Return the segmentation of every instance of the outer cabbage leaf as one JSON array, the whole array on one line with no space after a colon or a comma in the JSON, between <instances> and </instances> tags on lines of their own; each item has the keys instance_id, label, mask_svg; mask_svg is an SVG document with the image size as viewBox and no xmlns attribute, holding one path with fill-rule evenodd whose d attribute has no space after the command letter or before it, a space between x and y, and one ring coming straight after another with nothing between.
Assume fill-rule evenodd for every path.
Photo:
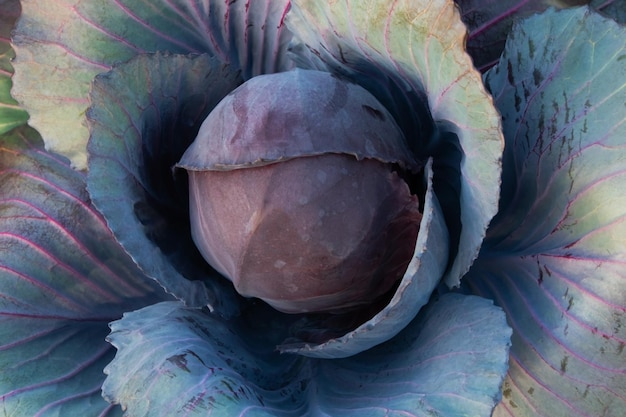
<instances>
[{"instance_id":1,"label":"outer cabbage leaf","mask_svg":"<svg viewBox=\"0 0 626 417\"><path fill-rule=\"evenodd\" d=\"M4 134L12 129L25 123L28 118L28 114L18 106L17 102L11 97L10 92L12 84L11 77L13 73L13 68L10 62L14 56L14 52L10 45L9 38L15 23L20 13L20 4L19 0L0 0L0 134Z\"/></svg>"},{"instance_id":2,"label":"outer cabbage leaf","mask_svg":"<svg viewBox=\"0 0 626 417\"><path fill-rule=\"evenodd\" d=\"M55 416L60 415L105 416L119 415L119 411L101 399L100 386L103 380L102 369L114 353L104 340L108 329L108 322L120 317L124 311L167 299L158 285L144 276L116 242L102 218L90 204L85 188L85 176L71 169L66 159L44 152L40 137L30 128L23 126L0 137L0 370L0 414L4 416Z\"/></svg>"},{"instance_id":3,"label":"outer cabbage leaf","mask_svg":"<svg viewBox=\"0 0 626 417\"><path fill-rule=\"evenodd\" d=\"M505 309L514 330L510 370L504 388L504 399L495 412L497 416L621 416L626 408L626 329L623 324L626 317L626 124L624 104L626 100L626 34L624 27L585 8L557 11L552 10L523 22L514 28L500 63L486 74L486 81L502 114L506 141L501 209L490 227L484 249L467 278L474 292L492 298Z\"/></svg>"},{"instance_id":4,"label":"outer cabbage leaf","mask_svg":"<svg viewBox=\"0 0 626 417\"><path fill-rule=\"evenodd\" d=\"M84 120L90 83L96 74L109 70L114 64L125 61L142 52L166 51L177 53L209 53L241 69L245 77L278 70L290 66L283 52L290 36L281 23L289 2L285 0L251 1L158 0L149 2L136 0L22 0L23 13L16 30L13 41L17 53L14 95L31 114L31 124L40 131L48 147L68 156L77 168L86 168L85 147L88 135Z\"/></svg>"},{"instance_id":5,"label":"outer cabbage leaf","mask_svg":"<svg viewBox=\"0 0 626 417\"><path fill-rule=\"evenodd\" d=\"M455 0L461 10L462 19L468 27L469 31L467 42L467 51L472 57L476 66L482 71L486 71L497 63L504 48L505 42L514 22L538 12L543 12L551 6L565 8L589 3L592 7L612 17L622 23L626 22L626 2L621 0L489 0Z\"/></svg>"},{"instance_id":6,"label":"outer cabbage leaf","mask_svg":"<svg viewBox=\"0 0 626 417\"><path fill-rule=\"evenodd\" d=\"M550 5L554 5L555 0L455 0L461 10L462 19L468 27L467 50L472 57L477 68L482 71L486 71L497 63L504 48L506 39L515 20L527 17L535 13L545 11Z\"/></svg>"},{"instance_id":7,"label":"outer cabbage leaf","mask_svg":"<svg viewBox=\"0 0 626 417\"><path fill-rule=\"evenodd\" d=\"M434 185L452 235L451 264L445 279L449 286L458 285L460 278L468 269L478 252L488 224L497 209L500 175L500 160L503 144L499 116L480 78L464 48L466 29L452 0L388 1L378 0L358 1L315 1L297 0L292 3L292 9L287 17L287 25L294 34L294 51L298 65L305 67L324 68L338 75L355 81L371 91L393 114L417 156L423 160L434 155Z\"/></svg>"},{"instance_id":8,"label":"outer cabbage leaf","mask_svg":"<svg viewBox=\"0 0 626 417\"><path fill-rule=\"evenodd\" d=\"M208 266L192 242L189 222L187 177L182 173L175 175L172 169L195 137L201 124L211 109L227 94L242 82L239 72L217 59L204 55L183 56L158 53L154 55L141 55L96 78L90 96L92 104L88 113L90 131L88 188L95 205L106 218L109 226L121 244L145 273L159 281L167 291L191 306L210 306L226 313L236 308L237 302L231 285Z\"/></svg>"},{"instance_id":9,"label":"outer cabbage leaf","mask_svg":"<svg viewBox=\"0 0 626 417\"><path fill-rule=\"evenodd\" d=\"M423 215L413 257L402 279L390 300L370 319L340 337L335 337L318 344L308 342L281 344L278 349L283 352L297 353L307 356L329 358L347 357L366 350L395 336L413 320L419 311L429 300L430 296L438 285L447 264L448 244L448 235L439 204L433 191L432 180L432 160L426 165L427 185Z\"/></svg>"},{"instance_id":10,"label":"outer cabbage leaf","mask_svg":"<svg viewBox=\"0 0 626 417\"><path fill-rule=\"evenodd\" d=\"M489 416L500 395L500 386L506 369L510 332L502 312L489 301L478 297L449 294L430 304L397 338L366 352L347 359L325 360L278 354L272 344L281 338L282 324L266 320L262 315L243 316L235 321L226 321L213 314L182 307L178 302L162 303L126 314L122 320L112 323L111 343L119 349L115 358L105 371L108 376L103 387L104 396L114 403L121 403L127 414L137 417L229 415L234 416L409 416L443 415L448 416Z\"/></svg>"}]
</instances>

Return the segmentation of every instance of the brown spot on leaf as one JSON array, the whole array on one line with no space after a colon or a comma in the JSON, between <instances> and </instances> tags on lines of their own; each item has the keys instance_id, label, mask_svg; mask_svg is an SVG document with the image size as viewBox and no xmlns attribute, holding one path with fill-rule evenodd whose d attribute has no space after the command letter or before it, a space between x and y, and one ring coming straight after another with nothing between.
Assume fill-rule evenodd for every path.
<instances>
[{"instance_id":1,"label":"brown spot on leaf","mask_svg":"<svg viewBox=\"0 0 626 417\"><path fill-rule=\"evenodd\" d=\"M538 69L534 69L533 74L533 78L535 85L539 86L543 80L543 76L539 70Z\"/></svg>"},{"instance_id":2,"label":"brown spot on leaf","mask_svg":"<svg viewBox=\"0 0 626 417\"><path fill-rule=\"evenodd\" d=\"M189 373L191 372L187 366L186 354L181 354L179 355L175 355L168 358L167 357L167 361L175 365L179 368Z\"/></svg>"},{"instance_id":3,"label":"brown spot on leaf","mask_svg":"<svg viewBox=\"0 0 626 417\"><path fill-rule=\"evenodd\" d=\"M507 63L507 79L510 85L514 87L515 83L513 76L513 69L511 61L509 60Z\"/></svg>"}]
</instances>

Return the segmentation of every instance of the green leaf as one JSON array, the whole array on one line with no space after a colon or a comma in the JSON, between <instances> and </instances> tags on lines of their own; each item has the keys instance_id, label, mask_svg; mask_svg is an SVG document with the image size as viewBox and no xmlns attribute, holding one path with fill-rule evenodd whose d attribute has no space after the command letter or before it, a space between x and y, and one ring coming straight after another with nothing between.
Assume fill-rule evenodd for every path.
<instances>
[{"instance_id":1,"label":"green leaf","mask_svg":"<svg viewBox=\"0 0 626 417\"><path fill-rule=\"evenodd\" d=\"M73 170L65 158L45 152L40 137L33 129L22 126L0 137L0 370L0 415L5 416L55 416L59 415L106 416L119 415L119 411L101 399L100 386L104 378L101 371L114 352L105 342L109 321L119 318L124 311L136 309L168 298L157 284L143 275L114 239L103 219L90 204L85 188L85 176Z\"/></svg>"},{"instance_id":2,"label":"green leaf","mask_svg":"<svg viewBox=\"0 0 626 417\"><path fill-rule=\"evenodd\" d=\"M258 311L229 322L209 313L183 307L178 303L160 303L129 314L111 325L110 341L119 351L105 371L108 375L103 388L104 396L114 403L121 403L129 416L141 417L222 415L227 416L417 416L440 415L448 417L461 416L489 416L500 395L500 386L506 369L510 332L502 312L489 301L478 297L449 294L433 302L396 338L367 352L346 359L324 360L276 353L273 346L285 322L273 322Z\"/></svg>"},{"instance_id":3,"label":"green leaf","mask_svg":"<svg viewBox=\"0 0 626 417\"><path fill-rule=\"evenodd\" d=\"M88 113L90 133L88 187L95 206L100 210L117 239L145 273L157 280L170 293L192 306L210 306L223 312L235 309L237 304L232 286L208 266L192 242L189 222L187 177L182 173L175 174L172 169L195 137L202 122L217 103L242 82L239 71L207 55L175 55L158 53L139 56L96 78L90 96L92 104Z\"/></svg>"},{"instance_id":4,"label":"green leaf","mask_svg":"<svg viewBox=\"0 0 626 417\"><path fill-rule=\"evenodd\" d=\"M12 80L13 68L10 61L14 58L14 52L10 45L9 38L16 21L20 14L20 4L19 0L0 0L0 134L4 134L12 129L25 123L28 118L28 114L18 105L17 101L13 99L10 93L12 85Z\"/></svg>"},{"instance_id":5,"label":"green leaf","mask_svg":"<svg viewBox=\"0 0 626 417\"><path fill-rule=\"evenodd\" d=\"M324 69L358 83L371 91L395 117L410 145L422 160L434 155L434 177L435 191L441 203L452 238L452 262L444 280L451 286L458 285L460 278L468 269L478 252L488 224L497 209L500 175L500 161L503 144L499 117L490 97L484 89L480 75L474 68L471 59L464 51L466 31L453 0L407 1L390 2L381 0L355 1L312 1L300 0L292 2L292 9L287 17L287 24L294 34L295 44L292 48L299 66Z\"/></svg>"},{"instance_id":6,"label":"green leaf","mask_svg":"<svg viewBox=\"0 0 626 417\"><path fill-rule=\"evenodd\" d=\"M504 308L514 330L510 370L504 388L504 399L497 409L495 416L622 416L626 407L626 291L626 191L626 28L586 8L558 11L552 10L529 19L515 26L499 64L486 74L486 81L502 114L506 141L501 209L489 229L484 249L466 279L477 294L492 298Z\"/></svg>"},{"instance_id":7,"label":"green leaf","mask_svg":"<svg viewBox=\"0 0 626 417\"><path fill-rule=\"evenodd\" d=\"M109 70L114 64L125 61L140 53L162 51L177 53L209 53L241 69L244 76L249 77L260 73L273 72L290 67L284 52L290 35L281 22L289 2L282 0L244 2L240 1L160 0L147 3L141 0L52 0L43 4L37 0L22 0L23 12L13 39L17 55L14 95L30 113L32 125L40 131L48 147L69 157L77 168L85 169L87 157L85 150L88 133L85 124L85 112L89 104L87 98L90 84L95 75Z\"/></svg>"}]
</instances>

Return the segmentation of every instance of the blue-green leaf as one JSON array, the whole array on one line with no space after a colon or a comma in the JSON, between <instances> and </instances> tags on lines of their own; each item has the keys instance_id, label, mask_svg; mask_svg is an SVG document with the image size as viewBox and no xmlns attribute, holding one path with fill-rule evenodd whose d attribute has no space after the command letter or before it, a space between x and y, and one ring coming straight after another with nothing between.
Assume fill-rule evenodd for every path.
<instances>
[{"instance_id":1,"label":"blue-green leaf","mask_svg":"<svg viewBox=\"0 0 626 417\"><path fill-rule=\"evenodd\" d=\"M232 1L210 0L155 0L148 2L141 0L48 0L44 3L38 0L21 0L23 12L12 41L17 53L14 95L31 115L31 124L41 132L47 146L69 157L77 168L85 168L87 159L85 149L88 134L85 124L85 111L89 105L87 98L90 84L95 75L110 69L114 64L125 61L140 53L163 51L175 53L209 53L242 70L244 78L291 67L284 51L291 36L282 23L289 4L287 0Z\"/></svg>"},{"instance_id":2,"label":"blue-green leaf","mask_svg":"<svg viewBox=\"0 0 626 417\"><path fill-rule=\"evenodd\" d=\"M91 205L85 189L85 176L73 170L66 159L45 152L38 134L24 125L0 137L0 370L0 414L4 416L105 416L119 415L119 411L101 399L100 386L103 380L102 369L112 356L112 350L105 341L109 321L121 317L123 312L166 299L165 294L156 283L144 276L116 242L102 218Z\"/></svg>"},{"instance_id":3,"label":"blue-green leaf","mask_svg":"<svg viewBox=\"0 0 626 417\"><path fill-rule=\"evenodd\" d=\"M483 251L469 274L468 280L473 291L496 300L506 311L514 331L509 375L505 383L504 400L497 409L497 416L622 416L626 407L626 326L626 126L626 28L586 8L558 11L551 10L515 26L500 63L486 74L486 81L502 114L506 140L501 209L491 225Z\"/></svg>"},{"instance_id":4,"label":"blue-green leaf","mask_svg":"<svg viewBox=\"0 0 626 417\"><path fill-rule=\"evenodd\" d=\"M191 306L210 306L223 312L237 308L230 285L206 264L192 242L189 222L187 177L182 173L176 176L172 169L195 137L201 124L210 110L227 94L242 82L239 71L207 55L174 55L158 53L154 55L142 55L96 78L90 96L92 104L88 113L90 131L88 188L95 206L100 210L118 240L144 272L160 282L166 290Z\"/></svg>"},{"instance_id":5,"label":"blue-green leaf","mask_svg":"<svg viewBox=\"0 0 626 417\"><path fill-rule=\"evenodd\" d=\"M432 303L396 338L371 350L347 359L325 360L276 353L273 343L280 339L282 324L269 321L257 312L230 322L202 311L185 308L179 303L162 303L125 315L123 319L112 324L111 342L119 351L106 370L108 376L103 388L104 396L114 403L121 403L128 414L137 417L229 415L234 416L419 416L440 415L449 417L470 415L488 417L500 396L500 386L506 370L510 332L501 311L489 301L478 297L449 294Z\"/></svg>"},{"instance_id":6,"label":"blue-green leaf","mask_svg":"<svg viewBox=\"0 0 626 417\"><path fill-rule=\"evenodd\" d=\"M465 416L488 417L501 396L500 387L507 368L511 331L501 310L493 306L492 301L476 297L448 294L429 303L412 323L401 333L389 342L356 356L342 360L326 361L321 364L316 380L322 415L335 416L435 416L458 417Z\"/></svg>"},{"instance_id":7,"label":"blue-green leaf","mask_svg":"<svg viewBox=\"0 0 626 417\"><path fill-rule=\"evenodd\" d=\"M480 74L474 68L470 57L465 52L466 29L452 0L387 1L381 0L353 1L348 0L330 1L297 0L292 2L292 8L287 17L287 25L294 34L293 52L299 66L324 69L360 84L372 92L392 113L417 156L424 161L430 156L434 157L434 181L435 191L442 206L451 235L451 263L445 278L447 285L456 286L477 255L488 224L497 209L500 175L500 161L503 144L499 116L483 86Z\"/></svg>"},{"instance_id":8,"label":"blue-green leaf","mask_svg":"<svg viewBox=\"0 0 626 417\"><path fill-rule=\"evenodd\" d=\"M304 357L279 355L273 347L277 341L274 335L282 332L281 323L274 323L256 310L250 318L245 316L229 321L203 310L186 308L181 303L171 302L158 304L124 315L123 319L112 323L109 340L118 350L116 357L105 370L107 377L102 393L111 403L120 403L130 416L197 416L216 415L233 416L246 414L255 416L274 415L272 410L288 412L290 407L298 408L304 406L301 394L306 388L308 375L301 369L307 366Z\"/></svg>"},{"instance_id":9,"label":"blue-green leaf","mask_svg":"<svg viewBox=\"0 0 626 417\"><path fill-rule=\"evenodd\" d=\"M0 376L0 415L4 417L53 416L118 417L123 414L119 406L109 404L102 398L101 387L104 377L102 370L113 357L114 349L104 341L108 331L107 322L73 322L49 318L17 317L10 317L0 314L0 365L2 369Z\"/></svg>"}]
</instances>

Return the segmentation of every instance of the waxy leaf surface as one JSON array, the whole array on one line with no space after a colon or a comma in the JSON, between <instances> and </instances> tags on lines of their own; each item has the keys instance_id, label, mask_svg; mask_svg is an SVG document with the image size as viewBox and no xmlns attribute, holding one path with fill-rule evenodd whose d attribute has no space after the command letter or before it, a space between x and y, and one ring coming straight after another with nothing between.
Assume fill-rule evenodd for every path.
<instances>
[{"instance_id":1,"label":"waxy leaf surface","mask_svg":"<svg viewBox=\"0 0 626 417\"><path fill-rule=\"evenodd\" d=\"M587 8L545 12L515 26L500 63L486 74L486 81L502 114L506 142L501 207L489 230L484 248L467 279L473 292L493 299L504 308L514 330L510 369L504 388L504 399L497 409L495 416L622 416L626 407L626 290L626 121L624 104L626 100L626 29Z\"/></svg>"},{"instance_id":2,"label":"waxy leaf surface","mask_svg":"<svg viewBox=\"0 0 626 417\"><path fill-rule=\"evenodd\" d=\"M359 1L300 1L292 1L292 9L287 17L287 24L294 35L293 52L298 65L310 68L321 68L358 83L368 89L387 107L403 130L409 145L424 162L430 155L434 157L434 185L451 233L451 264L445 278L446 283L451 286L457 285L477 254L488 224L497 209L500 175L500 160L503 143L500 128L500 118L483 86L482 81L464 47L466 31L454 2L450 0L390 1L377 0Z\"/></svg>"},{"instance_id":3,"label":"waxy leaf surface","mask_svg":"<svg viewBox=\"0 0 626 417\"><path fill-rule=\"evenodd\" d=\"M419 311L429 300L432 293L437 287L446 266L448 250L448 235L439 204L433 191L432 178L432 160L426 166L427 190L420 229L413 256L402 279L390 300L371 318L345 334L317 344L308 342L281 344L278 348L283 352L298 353L306 356L328 358L338 358L350 356L366 350L383 342L396 335L412 321Z\"/></svg>"},{"instance_id":4,"label":"waxy leaf surface","mask_svg":"<svg viewBox=\"0 0 626 417\"><path fill-rule=\"evenodd\" d=\"M110 360L114 351L105 341L109 322L121 316L123 312L168 299L157 284L143 275L113 238L103 219L91 205L85 189L85 176L73 170L65 158L46 153L38 134L24 125L0 137L0 370L0 413L4 416L80 415L85 416L107 416L120 415L118 409L105 402L101 397L102 369Z\"/></svg>"},{"instance_id":5,"label":"waxy leaf surface","mask_svg":"<svg viewBox=\"0 0 626 417\"><path fill-rule=\"evenodd\" d=\"M242 82L239 71L207 55L174 55L158 53L140 56L96 78L90 96L92 104L88 113L90 131L88 187L95 206L102 212L115 236L146 274L159 281L167 291L191 306L210 306L224 311L237 309L231 287L208 266L195 247L191 239L188 210L188 185L184 173L175 174L172 169L195 137L202 122L210 110L226 95Z\"/></svg>"},{"instance_id":6,"label":"waxy leaf surface","mask_svg":"<svg viewBox=\"0 0 626 417\"><path fill-rule=\"evenodd\" d=\"M364 353L346 359L324 360L276 353L273 345L282 329L282 324L266 320L256 311L253 316L227 321L204 311L185 308L178 302L161 303L125 315L123 319L112 324L111 343L119 349L116 357L105 371L108 376L103 388L105 397L115 403L121 403L131 416L139 417L228 415L233 416L415 416L437 415L454 416L468 415L488 417L500 396L500 384L506 369L510 331L500 310L487 300L472 296L449 294L433 302L397 337Z\"/></svg>"}]
</instances>

